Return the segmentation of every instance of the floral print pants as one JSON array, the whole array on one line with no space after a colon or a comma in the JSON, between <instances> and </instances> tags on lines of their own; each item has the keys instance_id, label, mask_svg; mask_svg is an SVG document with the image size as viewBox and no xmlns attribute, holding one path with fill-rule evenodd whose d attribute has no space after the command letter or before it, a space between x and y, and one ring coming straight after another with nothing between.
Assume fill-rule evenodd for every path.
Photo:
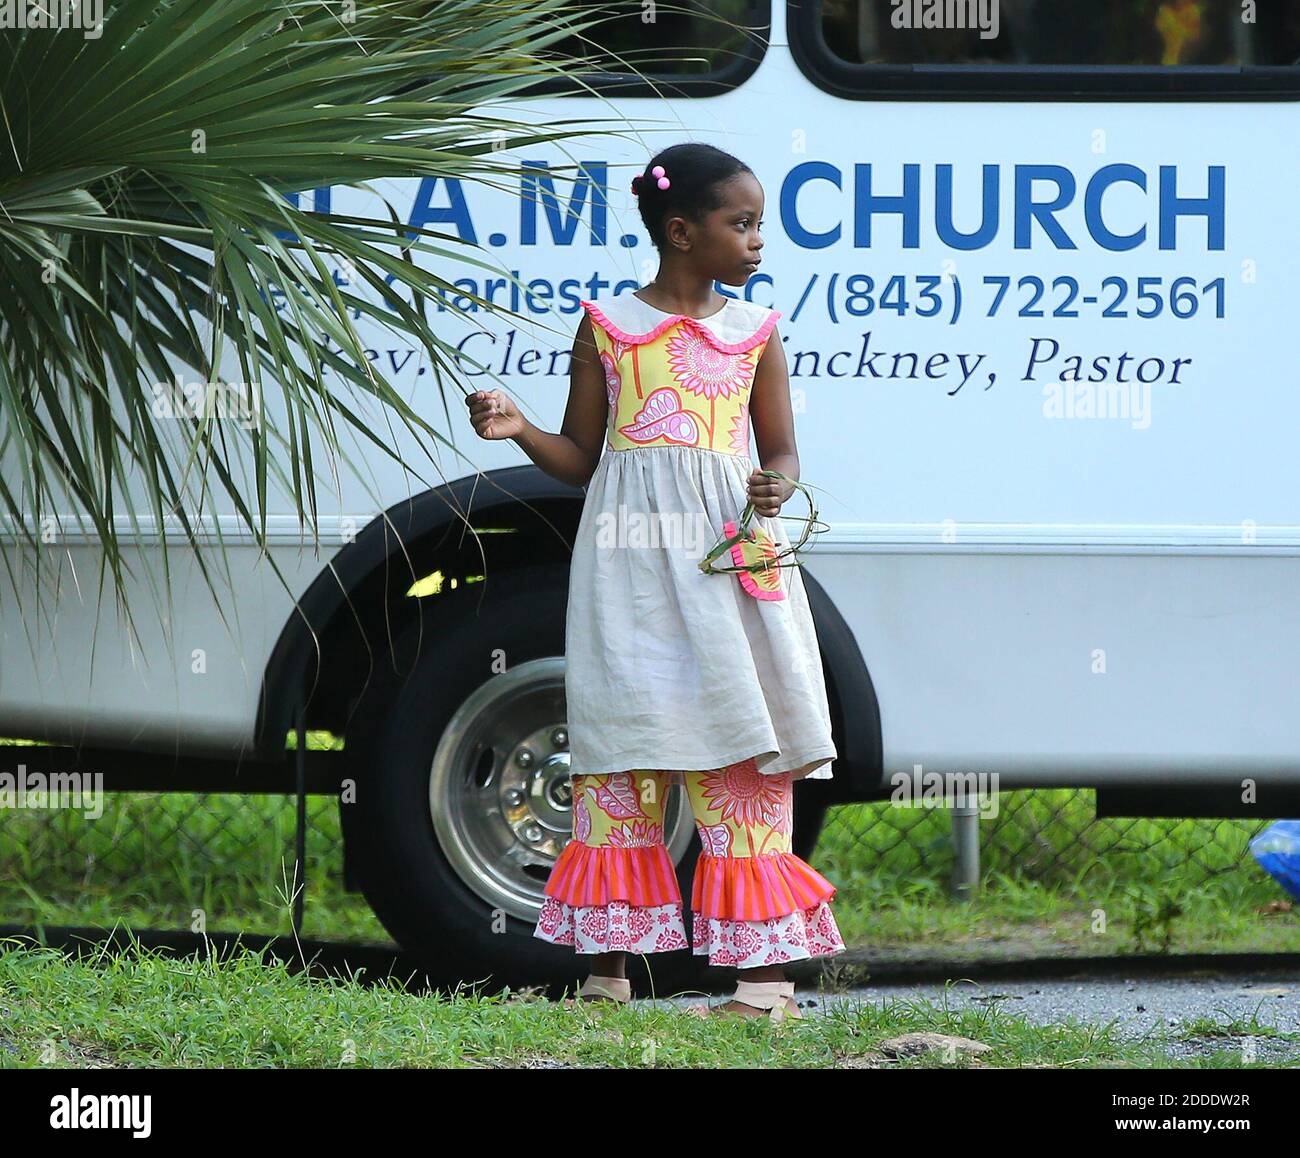
<instances>
[{"instance_id":1,"label":"floral print pants","mask_svg":"<svg viewBox=\"0 0 1300 1158\"><path fill-rule=\"evenodd\" d=\"M559 855L545 887L545 901L533 936L589 954L623 951L640 954L690 948L714 965L751 968L840 953L845 949L829 905L836 888L791 851L794 774L764 775L750 759L711 772L644 770L573 777L573 837ZM684 784L702 844L692 889L693 943L688 940L683 919L683 901L664 838L664 799L673 781Z\"/></svg>"}]
</instances>

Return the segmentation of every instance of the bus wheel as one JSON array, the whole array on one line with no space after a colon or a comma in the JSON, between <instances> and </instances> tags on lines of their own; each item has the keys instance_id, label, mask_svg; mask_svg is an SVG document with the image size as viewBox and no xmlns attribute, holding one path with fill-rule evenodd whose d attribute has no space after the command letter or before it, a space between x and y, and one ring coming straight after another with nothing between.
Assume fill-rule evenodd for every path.
<instances>
[{"instance_id":1,"label":"bus wheel","mask_svg":"<svg viewBox=\"0 0 1300 1158\"><path fill-rule=\"evenodd\" d=\"M491 975L499 983L542 986L583 975L585 958L533 936L550 870L573 830L563 670L568 567L551 565L505 572L438 600L433 627L426 620L416 656L417 624L400 636L393 651L409 674L400 678L387 660L357 709L368 718L344 746L356 801L342 806L349 861L375 914L397 942L417 958L430 975L444 980ZM665 806L665 838L685 897L690 897L698 843L685 794L674 785Z\"/></svg>"}]
</instances>

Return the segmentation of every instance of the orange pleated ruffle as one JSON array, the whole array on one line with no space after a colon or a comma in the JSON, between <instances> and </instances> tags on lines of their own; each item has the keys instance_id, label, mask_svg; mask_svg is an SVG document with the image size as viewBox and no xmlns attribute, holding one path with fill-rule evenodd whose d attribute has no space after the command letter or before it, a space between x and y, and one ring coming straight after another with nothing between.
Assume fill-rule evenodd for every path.
<instances>
[{"instance_id":1,"label":"orange pleated ruffle","mask_svg":"<svg viewBox=\"0 0 1300 1158\"><path fill-rule=\"evenodd\" d=\"M739 920L764 920L810 909L834 896L836 887L799 857L788 851L751 857L733 858L700 854L695 874L691 907L695 913L706 917Z\"/></svg>"},{"instance_id":2,"label":"orange pleated ruffle","mask_svg":"<svg viewBox=\"0 0 1300 1158\"><path fill-rule=\"evenodd\" d=\"M576 908L607 905L612 901L625 900L636 906L657 906L681 901L681 895L670 854L665 846L624 847L612 846L592 847L574 838L563 847L549 877L543 892Z\"/></svg>"}]
</instances>

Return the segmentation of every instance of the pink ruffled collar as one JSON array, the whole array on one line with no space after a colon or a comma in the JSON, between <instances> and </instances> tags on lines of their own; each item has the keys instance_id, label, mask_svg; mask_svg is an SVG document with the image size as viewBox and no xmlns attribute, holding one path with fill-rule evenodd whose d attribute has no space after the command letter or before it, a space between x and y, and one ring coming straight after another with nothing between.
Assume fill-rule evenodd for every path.
<instances>
[{"instance_id":1,"label":"pink ruffled collar","mask_svg":"<svg viewBox=\"0 0 1300 1158\"><path fill-rule=\"evenodd\" d=\"M585 299L580 303L590 314L593 320L615 339L627 345L640 345L653 340L669 328L680 323L707 341L719 351L730 354L744 353L766 341L781 314L778 310L730 297L720 311L701 320L684 314L669 314L646 303L628 291L599 304Z\"/></svg>"}]
</instances>

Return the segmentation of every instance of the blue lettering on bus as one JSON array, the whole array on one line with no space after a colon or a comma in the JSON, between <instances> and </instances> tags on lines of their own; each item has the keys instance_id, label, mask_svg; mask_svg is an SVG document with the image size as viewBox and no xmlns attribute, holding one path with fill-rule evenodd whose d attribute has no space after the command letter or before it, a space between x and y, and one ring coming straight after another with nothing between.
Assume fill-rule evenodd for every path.
<instances>
[{"instance_id":1,"label":"blue lettering on bus","mask_svg":"<svg viewBox=\"0 0 1300 1158\"><path fill-rule=\"evenodd\" d=\"M1113 164L1101 168L1089 182L1085 196L1085 219L1089 234L1108 250L1123 251L1135 248L1145 240L1146 232L1145 225L1129 235L1114 234L1103 223L1101 208L1103 194L1114 184L1127 181L1139 187L1143 192L1147 191L1146 173L1136 166L1128 164Z\"/></svg>"},{"instance_id":2,"label":"blue lettering on bus","mask_svg":"<svg viewBox=\"0 0 1300 1158\"><path fill-rule=\"evenodd\" d=\"M957 232L954 222L953 166L949 163L936 166L936 228L940 241L950 248L961 250L975 250L989 246L998 231L1000 217L998 166L989 164L983 166L982 180L983 212L980 228L970 235Z\"/></svg>"},{"instance_id":3,"label":"blue lettering on bus","mask_svg":"<svg viewBox=\"0 0 1300 1158\"><path fill-rule=\"evenodd\" d=\"M840 169L828 162L813 161L799 164L787 176L780 189L780 219L787 235L795 244L807 249L818 249L830 247L840 240L842 230L839 224L821 233L815 233L805 228L799 220L796 204L799 191L810 181L823 180L832 183L837 190L842 189Z\"/></svg>"},{"instance_id":4,"label":"blue lettering on bus","mask_svg":"<svg viewBox=\"0 0 1300 1158\"><path fill-rule=\"evenodd\" d=\"M928 214L933 220L933 241L952 251L978 251L993 244L1002 228L1002 200L1007 174L999 164L982 164L978 199L968 203L958 193L953 164L936 164L929 184L919 163L904 163L898 180L881 180L875 164L866 161L852 166L852 247L870 250L881 219L898 218L903 249L921 249ZM1148 244L1148 225L1118 233L1107 218L1108 193L1117 185L1131 185L1145 197L1151 197L1151 175L1140 166L1124 163L1103 165L1084 179L1062 164L1023 164L1010 166L1010 224L1015 250L1026 250L1045 243L1058 250L1078 250L1063 216L1078 200L1082 180L1082 218L1088 241L1103 250L1120 253ZM560 247L579 245L585 236L592 247L607 245L609 165L604 162L580 163L575 177L564 177L565 197L556 192L556 180L545 161L529 161L522 166L518 245L538 247L544 229L550 244ZM1205 180L1194 190L1176 165L1160 165L1155 183L1154 205L1158 249L1175 251L1180 237L1204 238L1207 251L1225 249L1226 167L1207 165ZM843 169L827 161L807 161L793 166L779 187L779 219L787 237L802 249L818 250L837 245L843 239L843 222L832 221L815 230L801 218L800 195L806 186L823 181L842 194L845 185ZM448 226L471 245L479 242L461 179L428 176L419 181L408 220L409 227ZM329 189L316 190L315 205L329 212ZM440 181L445 188L446 206L432 204ZM636 238L625 234L616 240L625 247L635 246ZM490 245L506 244L504 235L492 234ZM974 228L958 229L957 218ZM540 224L539 205L545 213L545 225Z\"/></svg>"},{"instance_id":5,"label":"blue lettering on bus","mask_svg":"<svg viewBox=\"0 0 1300 1158\"><path fill-rule=\"evenodd\" d=\"M477 237L461 181L456 178L425 177L420 180L410 215L407 224L416 229L425 228L432 224L451 225L462 239L472 244L477 244ZM435 207L431 204L439 180L445 185L450 202L447 206Z\"/></svg>"},{"instance_id":6,"label":"blue lettering on bus","mask_svg":"<svg viewBox=\"0 0 1300 1158\"><path fill-rule=\"evenodd\" d=\"M1031 249L1037 238L1044 238L1056 249L1073 250L1079 247L1057 216L1074 203L1079 189L1075 174L1067 167L1051 164L1014 165L1012 190L1014 249ZM922 217L922 165L911 163L903 165L901 191L882 191L871 162L854 165L854 247L871 248L875 218L894 216L901 218L902 249L920 249ZM1178 218L1204 218L1207 250L1225 249L1225 167L1208 166L1206 196L1180 195L1177 166L1160 165L1157 201L1160 250L1176 249ZM980 249L990 244L998 233L1001 184L1000 167L983 165L980 227L971 233L961 233L953 226L956 204L951 164L935 165L934 218L937 237L947 247L960 250ZM1084 220L1090 239L1104 250L1123 251L1142 245L1148 235L1145 226L1130 234L1117 234L1105 225L1102 196L1112 185L1126 181L1147 192L1147 173L1135 165L1115 164L1100 168L1088 178L1084 193ZM798 221L797 200L798 190L810 180L827 180L840 187L840 171L821 162L795 166L783 186L781 197L782 217L792 241L811 236L820 248L838 239L838 230L810 236Z\"/></svg>"},{"instance_id":7,"label":"blue lettering on bus","mask_svg":"<svg viewBox=\"0 0 1300 1158\"><path fill-rule=\"evenodd\" d=\"M330 186L316 187L312 192L312 205L311 212L323 214L330 214L332 195ZM302 209L301 194L297 192L284 193L284 199L296 209ZM283 241L297 241L297 235L287 230L277 230L274 236Z\"/></svg>"},{"instance_id":8,"label":"blue lettering on bus","mask_svg":"<svg viewBox=\"0 0 1300 1158\"><path fill-rule=\"evenodd\" d=\"M1160 212L1159 233L1159 249L1176 249L1175 227L1177 216L1206 216L1208 225L1208 248L1212 250L1224 250L1224 231L1225 171L1223 166L1211 166L1209 170L1209 192L1205 198L1177 197L1177 167L1163 164L1160 168L1159 195Z\"/></svg>"},{"instance_id":9,"label":"blue lettering on bus","mask_svg":"<svg viewBox=\"0 0 1300 1158\"><path fill-rule=\"evenodd\" d=\"M565 216L561 218L561 207L548 166L543 162L525 162L521 177L522 190L520 243L528 246L537 245L537 203L540 198L549 220L552 241L559 245L572 245L589 196L592 203L590 228L591 244L596 247L606 244L608 168L605 162L588 162L580 165L577 177L573 179Z\"/></svg>"}]
</instances>

